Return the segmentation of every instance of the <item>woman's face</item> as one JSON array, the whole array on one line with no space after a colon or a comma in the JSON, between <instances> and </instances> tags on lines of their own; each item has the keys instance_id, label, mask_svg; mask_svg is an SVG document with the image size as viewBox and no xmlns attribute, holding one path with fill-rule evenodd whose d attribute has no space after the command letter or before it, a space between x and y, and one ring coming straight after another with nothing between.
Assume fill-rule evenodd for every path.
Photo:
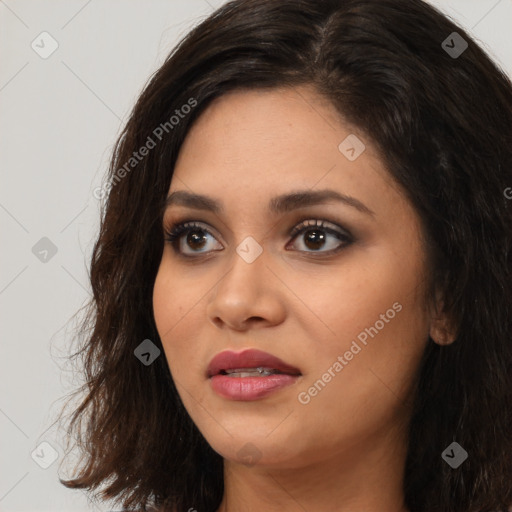
<instances>
[{"instance_id":1,"label":"woman's face","mask_svg":"<svg viewBox=\"0 0 512 512\"><path fill-rule=\"evenodd\" d=\"M388 174L370 141L340 120L333 107L307 87L267 91L235 91L217 99L200 117L183 143L168 193L183 192L205 196L207 200L176 198L165 211L164 226L168 231L185 220L196 225L165 245L154 288L154 316L172 375L187 411L212 448L229 461L292 468L342 455L356 459L365 451L402 442L409 411L406 403L429 332L431 319L424 301L426 268L418 215ZM264 351L287 364L286 374L266 375L250 370L223 376L223 370L265 367L279 370L277 363L254 358L220 360L212 377L207 373L212 358L223 351L241 353L249 349ZM290 194L303 194L298 201Z\"/></svg>"}]
</instances>

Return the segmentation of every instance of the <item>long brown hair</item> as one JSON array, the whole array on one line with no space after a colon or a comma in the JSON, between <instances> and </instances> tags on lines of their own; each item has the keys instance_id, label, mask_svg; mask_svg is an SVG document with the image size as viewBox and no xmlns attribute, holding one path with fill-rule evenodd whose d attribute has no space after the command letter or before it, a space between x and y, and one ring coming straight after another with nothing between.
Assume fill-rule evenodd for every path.
<instances>
[{"instance_id":1,"label":"long brown hair","mask_svg":"<svg viewBox=\"0 0 512 512\"><path fill-rule=\"evenodd\" d=\"M159 507L175 511L215 511L223 497L223 458L211 449L186 412L174 385L153 318L152 291L163 248L162 215L178 152L191 126L213 99L235 89L264 88L310 84L378 147L389 170L420 215L432 248L433 284L442 290L445 306L460 329L455 343L441 347L430 340L423 356L411 423L404 486L407 507L413 512L505 511L512 503L512 199L512 83L467 33L422 0L234 0L224 5L191 31L179 44L145 86L114 149L106 185L99 233L89 269L93 295L83 322L81 349L74 355L86 377L85 396L74 412L68 431L75 436L82 453L82 467L75 478L61 482L68 487L96 490L105 485L100 498L121 500L124 507ZM455 470L445 463L440 454L455 440L470 454L468 460ZM146 338L160 348L162 355L146 367L133 353ZM469 45L458 55L453 54L455 31Z\"/></svg>"}]
</instances>

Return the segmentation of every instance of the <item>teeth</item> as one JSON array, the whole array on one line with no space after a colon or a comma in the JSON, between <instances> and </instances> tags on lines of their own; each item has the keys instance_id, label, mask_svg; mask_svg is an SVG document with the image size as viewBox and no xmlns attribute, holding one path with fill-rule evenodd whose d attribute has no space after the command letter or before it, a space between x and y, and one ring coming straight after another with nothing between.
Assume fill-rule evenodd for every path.
<instances>
[{"instance_id":1,"label":"teeth","mask_svg":"<svg viewBox=\"0 0 512 512\"><path fill-rule=\"evenodd\" d=\"M278 373L280 371L270 368L257 367L259 368L251 368L229 369L223 371L228 375L234 377L247 377L262 376L266 376Z\"/></svg>"}]
</instances>

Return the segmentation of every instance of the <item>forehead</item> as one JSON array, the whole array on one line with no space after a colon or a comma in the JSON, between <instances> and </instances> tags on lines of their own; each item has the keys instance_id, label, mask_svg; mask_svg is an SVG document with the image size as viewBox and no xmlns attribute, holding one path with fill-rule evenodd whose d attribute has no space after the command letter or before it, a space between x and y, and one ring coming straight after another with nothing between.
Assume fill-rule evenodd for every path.
<instances>
[{"instance_id":1,"label":"forehead","mask_svg":"<svg viewBox=\"0 0 512 512\"><path fill-rule=\"evenodd\" d=\"M336 112L331 105L308 89L285 88L273 90L234 91L214 100L201 115L186 137L179 156L200 161L213 158L213 163L249 165L263 160L267 163L272 158L277 165L293 159L293 153L306 158L312 154L326 153L326 157L336 155L340 127Z\"/></svg>"},{"instance_id":2,"label":"forehead","mask_svg":"<svg viewBox=\"0 0 512 512\"><path fill-rule=\"evenodd\" d=\"M358 131L346 123L331 104L309 87L263 90L247 90L231 92L216 99L207 107L190 130L181 148L175 167L170 191L184 190L214 197L234 203L240 209L250 204L266 206L269 198L295 190L332 188L347 196L360 197L362 202L393 201L389 176L371 143ZM354 136L364 144L364 149L356 159L350 161L340 148L340 144Z\"/></svg>"}]
</instances>

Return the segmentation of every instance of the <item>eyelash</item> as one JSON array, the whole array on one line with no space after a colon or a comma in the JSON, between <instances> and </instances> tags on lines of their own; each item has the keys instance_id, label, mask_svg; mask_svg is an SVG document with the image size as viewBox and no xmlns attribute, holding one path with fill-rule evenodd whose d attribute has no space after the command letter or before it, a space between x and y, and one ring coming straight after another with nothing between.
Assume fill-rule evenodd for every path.
<instances>
[{"instance_id":1,"label":"eyelash","mask_svg":"<svg viewBox=\"0 0 512 512\"><path fill-rule=\"evenodd\" d=\"M342 243L337 247L328 251L298 251L317 257L329 256L339 252L355 241L348 231L330 228L325 224L336 225L327 221L315 219L316 220L306 220L297 225L290 231L289 235L293 240L302 234L315 228L329 234L336 236ZM215 235L208 229L199 223L192 221L183 221L173 225L167 230L165 230L165 241L171 244L176 253L185 258L197 258L215 251L201 252L197 252L195 256L181 252L177 246L182 236L194 230L203 232L215 238Z\"/></svg>"}]
</instances>

